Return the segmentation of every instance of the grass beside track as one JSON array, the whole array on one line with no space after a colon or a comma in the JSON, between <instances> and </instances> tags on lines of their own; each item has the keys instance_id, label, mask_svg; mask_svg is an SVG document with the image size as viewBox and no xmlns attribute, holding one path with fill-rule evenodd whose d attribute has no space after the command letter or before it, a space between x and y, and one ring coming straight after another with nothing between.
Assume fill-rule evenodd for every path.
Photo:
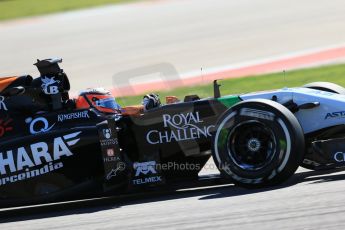
<instances>
[{"instance_id":1,"label":"grass beside track","mask_svg":"<svg viewBox=\"0 0 345 230\"><path fill-rule=\"evenodd\" d=\"M238 94L265 90L276 89L286 87L292 87L301 86L310 82L323 81L332 82L341 85L345 87L345 64L337 64L339 65L334 65L312 68L290 71L286 73L285 78L283 73L275 73L256 76L252 76L241 78L230 79L219 81L221 85L221 95ZM175 95L182 99L183 99L185 95L196 94L202 97L208 97L213 96L213 87L211 83L208 85L199 85L188 87L177 88L171 91L157 92L160 96L163 104L165 100L165 96ZM120 98L118 100L120 104L125 105L139 104L141 102L142 96L133 96Z\"/></svg>"},{"instance_id":2,"label":"grass beside track","mask_svg":"<svg viewBox=\"0 0 345 230\"><path fill-rule=\"evenodd\" d=\"M24 17L40 15L66 11L91 7L104 5L109 4L121 3L126 2L133 2L137 0L0 0L0 20L6 20Z\"/></svg>"}]
</instances>

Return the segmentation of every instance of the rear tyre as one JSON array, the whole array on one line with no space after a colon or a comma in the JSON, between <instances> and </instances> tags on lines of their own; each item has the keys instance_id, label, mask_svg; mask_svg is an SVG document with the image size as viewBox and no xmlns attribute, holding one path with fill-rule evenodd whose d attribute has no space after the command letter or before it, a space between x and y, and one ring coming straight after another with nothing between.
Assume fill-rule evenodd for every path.
<instances>
[{"instance_id":1,"label":"rear tyre","mask_svg":"<svg viewBox=\"0 0 345 230\"><path fill-rule=\"evenodd\" d=\"M333 83L327 82L312 82L314 83L310 83L303 86L305 88L309 88L324 91L338 94L345 95L345 88L339 85Z\"/></svg>"},{"instance_id":2,"label":"rear tyre","mask_svg":"<svg viewBox=\"0 0 345 230\"><path fill-rule=\"evenodd\" d=\"M216 128L216 132L213 138L212 149L214 161L221 173L239 185L247 187L257 187L280 184L289 178L297 169L302 160L304 152L304 136L303 131L295 116L285 107L276 102L263 99L250 100L239 103L224 113L217 122Z\"/></svg>"}]
</instances>

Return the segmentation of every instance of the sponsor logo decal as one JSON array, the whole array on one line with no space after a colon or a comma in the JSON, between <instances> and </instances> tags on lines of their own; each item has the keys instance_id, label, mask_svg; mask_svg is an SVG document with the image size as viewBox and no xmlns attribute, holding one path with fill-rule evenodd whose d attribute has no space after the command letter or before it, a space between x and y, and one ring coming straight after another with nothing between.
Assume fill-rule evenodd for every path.
<instances>
[{"instance_id":1,"label":"sponsor logo decal","mask_svg":"<svg viewBox=\"0 0 345 230\"><path fill-rule=\"evenodd\" d=\"M69 157L73 155L69 148L70 147L76 144L81 140L77 137L81 134L81 131L54 138L52 144L45 142L39 142L26 146L20 147L18 148L0 152L0 176L3 175L14 174L0 179L0 186L11 183L22 181L54 171L63 167L63 163L60 161L62 157Z\"/></svg>"},{"instance_id":2,"label":"sponsor logo decal","mask_svg":"<svg viewBox=\"0 0 345 230\"><path fill-rule=\"evenodd\" d=\"M326 117L325 115L325 121L326 119L337 118L345 118L345 111L339 111L337 112L327 113Z\"/></svg>"},{"instance_id":3,"label":"sponsor logo decal","mask_svg":"<svg viewBox=\"0 0 345 230\"><path fill-rule=\"evenodd\" d=\"M64 114L58 115L58 122L63 122L67 120L73 120L77 119L90 118L89 115L89 111L83 111L81 112L77 112L66 114Z\"/></svg>"},{"instance_id":4,"label":"sponsor logo decal","mask_svg":"<svg viewBox=\"0 0 345 230\"><path fill-rule=\"evenodd\" d=\"M340 163L341 162L345 162L345 153L343 152L338 152L334 154L334 159L335 161Z\"/></svg>"},{"instance_id":5,"label":"sponsor logo decal","mask_svg":"<svg viewBox=\"0 0 345 230\"><path fill-rule=\"evenodd\" d=\"M46 118L41 117L35 118L33 121L31 117L30 117L25 120L25 121L28 125L29 123L29 130L31 134L37 134L47 132L51 130L54 127L55 123L54 124L50 126Z\"/></svg>"},{"instance_id":6,"label":"sponsor logo decal","mask_svg":"<svg viewBox=\"0 0 345 230\"><path fill-rule=\"evenodd\" d=\"M186 114L177 114L173 115L165 114L163 116L164 128L169 128L169 130L162 131L156 130L152 130L147 133L146 138L147 142L152 145L164 143L169 143L173 141L177 141L194 140L202 138L206 138L211 136L211 129L215 127L214 125L206 126L202 126L203 120L200 119L199 111L194 113L191 112Z\"/></svg>"},{"instance_id":7,"label":"sponsor logo decal","mask_svg":"<svg viewBox=\"0 0 345 230\"><path fill-rule=\"evenodd\" d=\"M112 132L113 131L109 128L105 128L107 129L103 129L102 132L105 139L102 139L100 140L101 146L105 146L118 145L118 138L111 138L113 137Z\"/></svg>"},{"instance_id":8,"label":"sponsor logo decal","mask_svg":"<svg viewBox=\"0 0 345 230\"><path fill-rule=\"evenodd\" d=\"M4 101L6 99L2 96L0 96L0 110L3 110L8 111L7 107Z\"/></svg>"},{"instance_id":9,"label":"sponsor logo decal","mask_svg":"<svg viewBox=\"0 0 345 230\"><path fill-rule=\"evenodd\" d=\"M103 134L106 139L110 139L112 135L111 133L111 129L103 129Z\"/></svg>"},{"instance_id":10,"label":"sponsor logo decal","mask_svg":"<svg viewBox=\"0 0 345 230\"><path fill-rule=\"evenodd\" d=\"M14 120L10 118L4 120L0 119L0 137L2 137L8 132L13 130L13 127L9 124Z\"/></svg>"},{"instance_id":11,"label":"sponsor logo decal","mask_svg":"<svg viewBox=\"0 0 345 230\"><path fill-rule=\"evenodd\" d=\"M150 162L145 162L139 163L141 162L135 162L133 165L134 170L136 170L135 178L136 177L143 175L145 176L157 174L156 167L156 161L148 161ZM161 176L151 176L149 177L145 177L133 180L133 184L136 185L151 183L161 182L162 180Z\"/></svg>"},{"instance_id":12,"label":"sponsor logo decal","mask_svg":"<svg viewBox=\"0 0 345 230\"><path fill-rule=\"evenodd\" d=\"M115 153L114 149L107 149L107 155L108 157L112 157L116 154Z\"/></svg>"},{"instance_id":13,"label":"sponsor logo decal","mask_svg":"<svg viewBox=\"0 0 345 230\"><path fill-rule=\"evenodd\" d=\"M135 177L136 176L138 176L142 174L144 175L148 175L149 173L156 174L157 172L155 168L156 166L156 162L154 161L150 161L148 162L142 162L144 163L135 162L133 166L136 171Z\"/></svg>"},{"instance_id":14,"label":"sponsor logo decal","mask_svg":"<svg viewBox=\"0 0 345 230\"><path fill-rule=\"evenodd\" d=\"M107 175L106 178L107 180L111 180L111 178L116 177L118 172L124 171L126 166L125 165L123 162L119 162L116 167L116 168L111 170Z\"/></svg>"},{"instance_id":15,"label":"sponsor logo decal","mask_svg":"<svg viewBox=\"0 0 345 230\"><path fill-rule=\"evenodd\" d=\"M105 157L104 160L105 163L112 162L120 161L121 160L119 156L113 156L109 157Z\"/></svg>"},{"instance_id":16,"label":"sponsor logo decal","mask_svg":"<svg viewBox=\"0 0 345 230\"><path fill-rule=\"evenodd\" d=\"M265 111L253 109L248 108L244 108L240 110L240 115L245 116L253 117L257 118L262 119L273 121L275 117L276 116L272 113Z\"/></svg>"},{"instance_id":17,"label":"sponsor logo decal","mask_svg":"<svg viewBox=\"0 0 345 230\"><path fill-rule=\"evenodd\" d=\"M109 157L103 157L103 162L106 163L114 162L121 161L121 158L118 156L113 156Z\"/></svg>"},{"instance_id":18,"label":"sponsor logo decal","mask_svg":"<svg viewBox=\"0 0 345 230\"><path fill-rule=\"evenodd\" d=\"M115 150L111 148L110 148L106 150L107 156L103 159L105 163L109 162L113 162L120 161L120 157L119 156L115 156Z\"/></svg>"},{"instance_id":19,"label":"sponsor logo decal","mask_svg":"<svg viewBox=\"0 0 345 230\"><path fill-rule=\"evenodd\" d=\"M61 82L53 79L56 77L48 78L50 77L43 77L41 78L42 84L41 86L45 94L50 95L58 94L59 92L58 86L53 84L57 84Z\"/></svg>"}]
</instances>

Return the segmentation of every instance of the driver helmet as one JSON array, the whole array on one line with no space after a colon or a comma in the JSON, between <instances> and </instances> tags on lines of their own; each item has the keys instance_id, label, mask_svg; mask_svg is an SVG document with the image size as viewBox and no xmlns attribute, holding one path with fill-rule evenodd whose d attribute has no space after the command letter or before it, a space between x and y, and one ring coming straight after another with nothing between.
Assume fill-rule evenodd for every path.
<instances>
[{"instance_id":1,"label":"driver helmet","mask_svg":"<svg viewBox=\"0 0 345 230\"><path fill-rule=\"evenodd\" d=\"M116 101L113 95L108 91L102 88L91 88L80 92L78 97L76 101L76 108L79 109L94 108L101 112L106 113L120 113L121 107Z\"/></svg>"}]
</instances>

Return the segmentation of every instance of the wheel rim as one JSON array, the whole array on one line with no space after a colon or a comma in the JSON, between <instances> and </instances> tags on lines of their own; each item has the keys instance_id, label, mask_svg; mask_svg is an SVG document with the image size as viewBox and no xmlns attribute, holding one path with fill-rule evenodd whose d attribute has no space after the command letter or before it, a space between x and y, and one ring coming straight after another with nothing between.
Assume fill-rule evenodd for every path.
<instances>
[{"instance_id":1,"label":"wheel rim","mask_svg":"<svg viewBox=\"0 0 345 230\"><path fill-rule=\"evenodd\" d=\"M230 133L229 133L227 142L228 146L227 145L228 154L236 166L244 170L251 171L256 171L264 168L271 163L275 155L276 151L276 139L274 134L272 130L264 124L258 121L247 121L241 123L234 127Z\"/></svg>"}]
</instances>

